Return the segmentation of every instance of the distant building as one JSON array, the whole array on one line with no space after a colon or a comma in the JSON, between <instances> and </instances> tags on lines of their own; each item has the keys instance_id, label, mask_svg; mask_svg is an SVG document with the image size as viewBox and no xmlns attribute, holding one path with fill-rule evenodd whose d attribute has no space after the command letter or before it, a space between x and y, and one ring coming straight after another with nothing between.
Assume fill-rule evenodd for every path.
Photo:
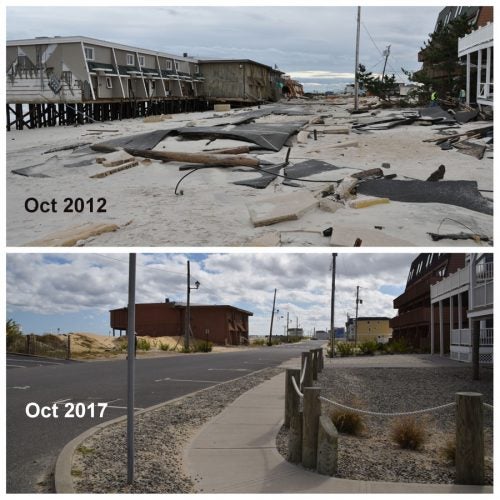
<instances>
[{"instance_id":1,"label":"distant building","mask_svg":"<svg viewBox=\"0 0 500 500\"><path fill-rule=\"evenodd\" d=\"M319 340L330 340L330 330L316 330L316 338ZM345 336L345 328L343 327L336 327L334 328L335 334L335 339L343 339Z\"/></svg>"},{"instance_id":2,"label":"distant building","mask_svg":"<svg viewBox=\"0 0 500 500\"><path fill-rule=\"evenodd\" d=\"M350 341L355 341L359 344L368 341L375 341L381 343L387 343L392 336L392 330L389 324L390 318L386 317L357 317L357 329L356 326L356 318L349 318L346 324L346 338Z\"/></svg>"},{"instance_id":3,"label":"distant building","mask_svg":"<svg viewBox=\"0 0 500 500\"><path fill-rule=\"evenodd\" d=\"M288 335L291 336L298 336L302 337L304 334L303 328L288 328Z\"/></svg>"},{"instance_id":4,"label":"distant building","mask_svg":"<svg viewBox=\"0 0 500 500\"><path fill-rule=\"evenodd\" d=\"M439 345L439 353L442 355L449 350L451 358L459 361L472 362L472 343L474 332L479 336L479 363L493 363L493 290L494 286L493 273L493 254L487 254L467 254L465 267L456 271L430 287L431 309L430 319L431 329L431 340L433 336ZM448 306L451 333L449 337L445 335L445 306Z\"/></svg>"},{"instance_id":5,"label":"distant building","mask_svg":"<svg viewBox=\"0 0 500 500\"><path fill-rule=\"evenodd\" d=\"M218 344L237 345L247 343L249 334L248 319L254 313L228 305L191 305L190 309L192 334L195 339L208 340ZM163 303L145 303L136 305L136 335L153 337L170 336L184 336L186 316L186 305L167 301ZM127 330L128 308L110 310L110 325L113 330L113 337L116 329L120 333Z\"/></svg>"},{"instance_id":6,"label":"distant building","mask_svg":"<svg viewBox=\"0 0 500 500\"><path fill-rule=\"evenodd\" d=\"M393 339L405 341L416 349L428 352L440 351L439 338L431 336L431 322L435 332L439 327L439 321L436 314L431 321L431 299L430 287L457 271L465 266L465 254L438 254L422 253L411 263L405 290L401 295L394 299L394 308L398 310L398 314L390 320L390 325L393 330ZM446 353L448 352L450 343L450 312L447 304L443 304L442 327L443 345ZM454 309L453 317L458 318L458 310ZM467 307L464 301L462 308ZM453 308L458 307L455 302ZM465 308L462 313L465 317Z\"/></svg>"}]
</instances>

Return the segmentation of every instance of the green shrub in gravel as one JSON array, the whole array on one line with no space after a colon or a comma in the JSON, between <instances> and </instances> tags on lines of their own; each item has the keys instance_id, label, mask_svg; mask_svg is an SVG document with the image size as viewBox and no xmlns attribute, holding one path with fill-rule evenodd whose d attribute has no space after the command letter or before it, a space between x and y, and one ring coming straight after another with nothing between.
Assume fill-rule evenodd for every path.
<instances>
[{"instance_id":1,"label":"green shrub in gravel","mask_svg":"<svg viewBox=\"0 0 500 500\"><path fill-rule=\"evenodd\" d=\"M425 424L425 420L421 418L417 420L416 416L401 416L393 424L391 430L391 437L396 444L398 444L400 448L406 449L417 450L421 449L426 439Z\"/></svg>"},{"instance_id":2,"label":"green shrub in gravel","mask_svg":"<svg viewBox=\"0 0 500 500\"><path fill-rule=\"evenodd\" d=\"M202 341L195 343L192 347L192 352L211 352L213 347L213 343L209 341Z\"/></svg>"},{"instance_id":3,"label":"green shrub in gravel","mask_svg":"<svg viewBox=\"0 0 500 500\"><path fill-rule=\"evenodd\" d=\"M396 340L391 342L387 344L387 351L392 354L403 354L412 352L412 349L410 345L403 339L399 340Z\"/></svg>"},{"instance_id":4,"label":"green shrub in gravel","mask_svg":"<svg viewBox=\"0 0 500 500\"><path fill-rule=\"evenodd\" d=\"M378 343L374 340L370 340L364 342L359 345L360 352L364 355L374 355L377 350L378 346Z\"/></svg>"},{"instance_id":5,"label":"green shrub in gravel","mask_svg":"<svg viewBox=\"0 0 500 500\"><path fill-rule=\"evenodd\" d=\"M169 351L170 349L170 345L168 344L160 343L159 348L160 346L160 350L165 351Z\"/></svg>"},{"instance_id":6,"label":"green shrub in gravel","mask_svg":"<svg viewBox=\"0 0 500 500\"><path fill-rule=\"evenodd\" d=\"M145 339L138 339L137 342L137 349L139 350L148 351L151 349L151 345L150 342Z\"/></svg>"},{"instance_id":7,"label":"green shrub in gravel","mask_svg":"<svg viewBox=\"0 0 500 500\"><path fill-rule=\"evenodd\" d=\"M353 355L354 351L353 346L350 344L346 342L340 342L336 344L336 350L340 355L342 357L350 356Z\"/></svg>"},{"instance_id":8,"label":"green shrub in gravel","mask_svg":"<svg viewBox=\"0 0 500 500\"><path fill-rule=\"evenodd\" d=\"M352 435L357 436L361 435L365 427L363 416L355 412L348 410L340 410L336 409L330 413L330 417L338 432Z\"/></svg>"}]
</instances>

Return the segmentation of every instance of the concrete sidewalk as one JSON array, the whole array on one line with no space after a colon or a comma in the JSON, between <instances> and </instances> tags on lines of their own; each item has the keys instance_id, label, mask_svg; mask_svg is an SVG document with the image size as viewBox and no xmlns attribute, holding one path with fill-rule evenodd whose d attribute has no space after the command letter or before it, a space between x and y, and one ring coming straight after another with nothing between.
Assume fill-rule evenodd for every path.
<instances>
[{"instance_id":1,"label":"concrete sidewalk","mask_svg":"<svg viewBox=\"0 0 500 500\"><path fill-rule=\"evenodd\" d=\"M285 377L283 373L245 393L209 422L196 434L185 453L185 461L188 473L195 479L197 491L204 493L493 493L492 486L470 486L403 483L349 480L320 475L306 470L299 465L290 464L280 455L275 446L275 438L283 422ZM296 367L300 361L289 365Z\"/></svg>"}]
</instances>

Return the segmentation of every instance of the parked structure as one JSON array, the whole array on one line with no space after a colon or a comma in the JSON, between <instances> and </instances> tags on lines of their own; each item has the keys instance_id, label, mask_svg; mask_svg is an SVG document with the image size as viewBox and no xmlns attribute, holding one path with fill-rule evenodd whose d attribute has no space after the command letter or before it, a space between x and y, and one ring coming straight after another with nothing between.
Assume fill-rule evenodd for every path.
<instances>
[{"instance_id":1,"label":"parked structure","mask_svg":"<svg viewBox=\"0 0 500 500\"><path fill-rule=\"evenodd\" d=\"M394 308L398 310L398 315L390 320L394 340L404 340L414 348L427 352L434 352L440 350L439 338L431 336L431 323L435 332L439 329L439 318L436 313L431 321L431 310L430 287L465 266L465 254L431 254L425 253L419 255L411 264L406 286L404 293L394 300ZM441 302L442 312L442 344L444 352L448 352L450 343L450 326L449 321L450 317L458 318L458 303L453 304L454 309L451 317L449 308L447 304ZM465 300L461 304L462 314L465 318L467 304Z\"/></svg>"},{"instance_id":2,"label":"parked structure","mask_svg":"<svg viewBox=\"0 0 500 500\"><path fill-rule=\"evenodd\" d=\"M200 65L205 78L204 93L208 99L219 98L229 101L260 102L268 100L275 101L281 97L281 85L283 72L260 63L248 59L234 60L218 60L201 60Z\"/></svg>"},{"instance_id":3,"label":"parked structure","mask_svg":"<svg viewBox=\"0 0 500 500\"><path fill-rule=\"evenodd\" d=\"M7 41L6 67L7 71L6 95L7 109L7 130L13 125L18 129L138 117L157 114L207 110L212 108L213 102L230 100L235 105L273 101L281 97L280 85L283 72L257 62L248 60L202 60L191 57L186 53L181 56L80 36L60 37L59 36Z\"/></svg>"},{"instance_id":4,"label":"parked structure","mask_svg":"<svg viewBox=\"0 0 500 500\"><path fill-rule=\"evenodd\" d=\"M228 305L190 305L191 331L194 338L201 340L207 340L218 344L235 345L248 343L249 328L248 323L248 317L254 313ZM136 334L142 336L160 337L165 336L183 336L186 317L186 305L173 302L167 300L163 303L148 303L136 305ZM127 330L128 308L110 310L110 323L114 336L117 329L120 335Z\"/></svg>"},{"instance_id":5,"label":"parked structure","mask_svg":"<svg viewBox=\"0 0 500 500\"><path fill-rule=\"evenodd\" d=\"M431 327L431 338L439 339L439 352L441 356L449 350L451 358L459 361L472 362L473 333L479 334L479 363L493 363L493 254L469 254L466 259L466 266L430 287L431 303L430 323ZM448 302L451 333L448 345L444 332L444 306ZM437 329L434 328L434 319L437 310ZM463 312L466 307L466 316Z\"/></svg>"},{"instance_id":6,"label":"parked structure","mask_svg":"<svg viewBox=\"0 0 500 500\"><path fill-rule=\"evenodd\" d=\"M369 341L375 341L381 343L387 343L392 336L392 330L390 326L390 318L386 317L357 317L357 328L356 326L356 318L349 318L346 324L346 338L350 341L356 341L357 343L361 343Z\"/></svg>"}]
</instances>

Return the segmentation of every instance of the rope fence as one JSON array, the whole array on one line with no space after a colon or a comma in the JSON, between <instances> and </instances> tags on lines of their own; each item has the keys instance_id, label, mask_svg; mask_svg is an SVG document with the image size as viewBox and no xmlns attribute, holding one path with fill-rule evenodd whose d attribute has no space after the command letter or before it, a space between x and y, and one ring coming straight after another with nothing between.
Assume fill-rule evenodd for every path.
<instances>
[{"instance_id":1,"label":"rope fence","mask_svg":"<svg viewBox=\"0 0 500 500\"><path fill-rule=\"evenodd\" d=\"M302 386L303 383L305 378L305 375L307 367L307 358L305 358L305 360L301 375L300 380L300 385Z\"/></svg>"},{"instance_id":2,"label":"rope fence","mask_svg":"<svg viewBox=\"0 0 500 500\"><path fill-rule=\"evenodd\" d=\"M300 392L299 388L295 379L295 377L291 377L293 386L297 394L300 398L303 398L303 393Z\"/></svg>"}]
</instances>

